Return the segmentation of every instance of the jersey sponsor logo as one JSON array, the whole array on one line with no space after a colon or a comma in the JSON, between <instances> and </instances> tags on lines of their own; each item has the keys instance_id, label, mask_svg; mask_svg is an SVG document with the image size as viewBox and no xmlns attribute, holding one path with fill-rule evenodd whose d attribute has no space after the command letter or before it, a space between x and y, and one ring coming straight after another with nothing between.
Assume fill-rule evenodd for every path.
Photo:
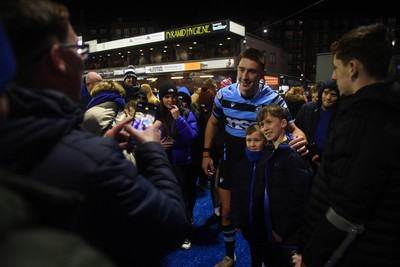
<instances>
[{"instance_id":1,"label":"jersey sponsor logo","mask_svg":"<svg viewBox=\"0 0 400 267\"><path fill-rule=\"evenodd\" d=\"M229 117L226 117L226 124L230 127L236 129L242 130L246 130L251 124L255 124L257 122L253 122L248 120L241 120Z\"/></svg>"}]
</instances>

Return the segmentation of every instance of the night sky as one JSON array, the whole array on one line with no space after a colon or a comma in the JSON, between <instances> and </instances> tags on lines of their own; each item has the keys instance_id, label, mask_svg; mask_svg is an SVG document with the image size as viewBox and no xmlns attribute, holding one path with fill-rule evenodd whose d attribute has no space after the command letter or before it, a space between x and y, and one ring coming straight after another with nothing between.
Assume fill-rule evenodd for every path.
<instances>
[{"instance_id":1,"label":"night sky","mask_svg":"<svg viewBox=\"0 0 400 267\"><path fill-rule=\"evenodd\" d=\"M82 12L87 19L94 19L111 20L115 17L129 18L129 20L155 20L159 21L165 19L170 21L174 21L191 24L192 21L209 21L223 19L229 19L234 20L239 18L243 19L278 20L297 14L304 14L324 11L325 10L332 10L332 6L337 10L344 10L351 11L350 7L346 5L340 5L340 0L294 0L243 1L236 5L231 1L186 1L180 5L178 2L166 1L163 5L158 4L154 1L128 1L117 0L107 1L111 4L102 5L100 1L87 1L55 0L66 5L70 10L72 20L77 20Z\"/></svg>"}]
</instances>

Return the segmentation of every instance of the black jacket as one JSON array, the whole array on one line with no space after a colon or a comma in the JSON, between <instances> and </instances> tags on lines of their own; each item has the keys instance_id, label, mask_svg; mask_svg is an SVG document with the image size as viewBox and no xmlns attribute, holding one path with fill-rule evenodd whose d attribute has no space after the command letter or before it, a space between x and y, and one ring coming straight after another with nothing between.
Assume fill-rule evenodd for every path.
<instances>
[{"instance_id":1,"label":"black jacket","mask_svg":"<svg viewBox=\"0 0 400 267\"><path fill-rule=\"evenodd\" d=\"M307 140L309 144L313 144L314 142L314 137L315 131L320 119L320 115L319 110L320 110L320 106L317 101L311 101L306 103L300 108L300 109L295 120L295 122L296 126L302 130L305 134L307 138Z\"/></svg>"},{"instance_id":2,"label":"black jacket","mask_svg":"<svg viewBox=\"0 0 400 267\"><path fill-rule=\"evenodd\" d=\"M336 115L335 120L331 127L327 146L313 184L309 205L306 214L304 224L301 229L299 242L303 251L303 259L307 267L323 266L343 241L347 234L335 227L326 220L325 215L329 207L350 222L364 225L365 231L359 235L346 251L337 266L355 267L360 266L399 266L397 253L400 249L400 168L400 85L376 83L363 88L353 95L343 98Z\"/></svg>"},{"instance_id":3,"label":"black jacket","mask_svg":"<svg viewBox=\"0 0 400 267\"><path fill-rule=\"evenodd\" d=\"M151 142L138 146L136 152L137 167L127 161L115 140L94 135L81 128L82 115L79 107L63 94L50 90L30 90L22 88L14 88L6 93L10 101L11 112L9 119L0 122L0 163L3 167L28 176L43 183L64 189L79 192L85 197L86 201L77 218L74 229L94 245L105 252L121 266L157 266L162 256L180 246L183 241L187 223L185 212L185 205L182 194L164 150L158 142ZM148 257L150 251L152 256Z\"/></svg>"},{"instance_id":4,"label":"black jacket","mask_svg":"<svg viewBox=\"0 0 400 267\"><path fill-rule=\"evenodd\" d=\"M287 142L283 142L274 150L272 144L268 146L263 156L255 165L246 158L239 163L235 170L235 175L233 179L231 198L231 215L234 226L242 229L243 235L247 240L252 240L258 242L265 242L266 231L269 230L266 223L266 216L270 215L266 212L264 204L266 200L265 190L267 189L270 206L270 213L273 231L281 236L285 245L296 247L297 237L297 232L301 222L307 203L309 195L313 173L311 166L308 161L301 157L295 150L291 149Z\"/></svg>"},{"instance_id":5,"label":"black jacket","mask_svg":"<svg viewBox=\"0 0 400 267\"><path fill-rule=\"evenodd\" d=\"M83 196L76 192L63 190L45 185L40 182L5 171L0 168L0 266L4 267L19 266L43 266L59 266L60 262L68 266L101 267L118 267L109 260L105 254L91 247L79 236L72 234L69 230L76 214L84 201Z\"/></svg>"},{"instance_id":6,"label":"black jacket","mask_svg":"<svg viewBox=\"0 0 400 267\"><path fill-rule=\"evenodd\" d=\"M126 94L125 98L125 102L127 103L133 100L137 99L141 99L141 100L146 102L148 101L147 98L146 94L142 88L141 88L139 83L137 83L134 85L127 84L123 83L123 86L125 90Z\"/></svg>"}]
</instances>

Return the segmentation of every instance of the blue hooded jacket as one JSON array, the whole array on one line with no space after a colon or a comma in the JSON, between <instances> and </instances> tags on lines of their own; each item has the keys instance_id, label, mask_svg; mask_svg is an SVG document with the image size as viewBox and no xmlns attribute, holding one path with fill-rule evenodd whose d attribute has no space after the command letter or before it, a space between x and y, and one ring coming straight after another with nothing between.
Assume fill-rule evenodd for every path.
<instances>
[{"instance_id":1,"label":"blue hooded jacket","mask_svg":"<svg viewBox=\"0 0 400 267\"><path fill-rule=\"evenodd\" d=\"M180 101L184 101L188 103L188 107L191 111L192 110L192 106L191 95L189 91L186 87L182 87L178 89L178 98Z\"/></svg>"}]
</instances>

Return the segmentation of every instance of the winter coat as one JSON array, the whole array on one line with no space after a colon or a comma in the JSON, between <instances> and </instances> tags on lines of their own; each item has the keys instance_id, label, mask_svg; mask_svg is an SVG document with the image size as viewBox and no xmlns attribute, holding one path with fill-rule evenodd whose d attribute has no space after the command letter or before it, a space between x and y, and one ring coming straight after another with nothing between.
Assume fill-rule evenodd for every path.
<instances>
[{"instance_id":1,"label":"winter coat","mask_svg":"<svg viewBox=\"0 0 400 267\"><path fill-rule=\"evenodd\" d=\"M40 182L0 169L0 266L4 267L21 266L59 266L60 262L68 266L85 267L117 267L103 253L88 245L84 239L70 232L74 217L84 202L84 197L75 191L67 191L45 185Z\"/></svg>"},{"instance_id":2,"label":"winter coat","mask_svg":"<svg viewBox=\"0 0 400 267\"><path fill-rule=\"evenodd\" d=\"M272 144L268 145L262 158L255 165L247 159L242 161L236 171L233 180L231 207L232 220L235 226L241 228L245 238L258 242L265 243L268 230L271 234L271 228L268 224L268 218L271 218L272 230L282 237L283 245L296 247L297 234L308 199L310 190L313 173L311 166L307 161L288 145L288 141L284 141L275 150ZM265 204L269 200L269 212ZM263 192L267 190L268 196Z\"/></svg>"},{"instance_id":3,"label":"winter coat","mask_svg":"<svg viewBox=\"0 0 400 267\"><path fill-rule=\"evenodd\" d=\"M119 108L115 102L111 101L107 101L92 107L85 111L83 120L82 127L97 135L104 136L105 132L113 127L118 123L129 117L129 115L125 113L123 109ZM124 156L134 164L136 164L136 160L131 148L123 150Z\"/></svg>"},{"instance_id":4,"label":"winter coat","mask_svg":"<svg viewBox=\"0 0 400 267\"><path fill-rule=\"evenodd\" d=\"M13 88L7 92L11 107L9 119L0 121L0 166L22 174L26 174L33 179L56 187L81 193L87 199L76 219L74 231L82 235L93 245L102 250L121 266L157 266L165 254L177 248L182 244L187 226L184 200L180 189L164 150L158 142L151 142L138 146L136 150L137 168L126 159L114 139L97 136L81 128L82 118L82 111L71 99L59 92L51 90L31 90L23 88Z\"/></svg>"},{"instance_id":5,"label":"winter coat","mask_svg":"<svg viewBox=\"0 0 400 267\"><path fill-rule=\"evenodd\" d=\"M126 102L127 103L133 100L138 99L142 99L147 102L147 98L146 94L143 89L141 89L140 85L138 82L134 85L126 84L124 83L122 84L125 90L126 94L125 98Z\"/></svg>"},{"instance_id":6,"label":"winter coat","mask_svg":"<svg viewBox=\"0 0 400 267\"><path fill-rule=\"evenodd\" d=\"M173 122L176 128L179 136L177 137L171 137L174 139L174 143L172 147L168 153L170 153L170 159L173 166L192 163L191 148L191 143L194 139L198 137L198 130L197 121L193 113L189 110L180 106L180 116ZM161 139L165 137L165 134L162 130L161 135ZM173 132L172 129L171 125L171 132Z\"/></svg>"},{"instance_id":7,"label":"winter coat","mask_svg":"<svg viewBox=\"0 0 400 267\"><path fill-rule=\"evenodd\" d=\"M331 127L327 146L312 187L310 200L303 225L301 229L299 241L303 252L303 259L307 267L323 266L344 240L348 233L335 228L324 216L330 207L339 215L354 224L364 225L365 229L350 245L336 266L344 267L371 266L399 266L397 254L400 248L400 234L399 230L400 222L400 189L400 85L377 83L363 87L353 95L342 98L335 120Z\"/></svg>"},{"instance_id":8,"label":"winter coat","mask_svg":"<svg viewBox=\"0 0 400 267\"><path fill-rule=\"evenodd\" d=\"M116 124L129 117L129 115L125 113L123 109L119 108L113 101L106 101L91 108L85 111L82 126L86 129L98 135L104 135L105 132L110 129Z\"/></svg>"},{"instance_id":9,"label":"winter coat","mask_svg":"<svg viewBox=\"0 0 400 267\"><path fill-rule=\"evenodd\" d=\"M320 119L320 106L317 101L312 101L305 103L300 109L296 117L295 122L296 126L302 130L306 136L309 144L313 144L314 142L314 137L315 131Z\"/></svg>"}]
</instances>

